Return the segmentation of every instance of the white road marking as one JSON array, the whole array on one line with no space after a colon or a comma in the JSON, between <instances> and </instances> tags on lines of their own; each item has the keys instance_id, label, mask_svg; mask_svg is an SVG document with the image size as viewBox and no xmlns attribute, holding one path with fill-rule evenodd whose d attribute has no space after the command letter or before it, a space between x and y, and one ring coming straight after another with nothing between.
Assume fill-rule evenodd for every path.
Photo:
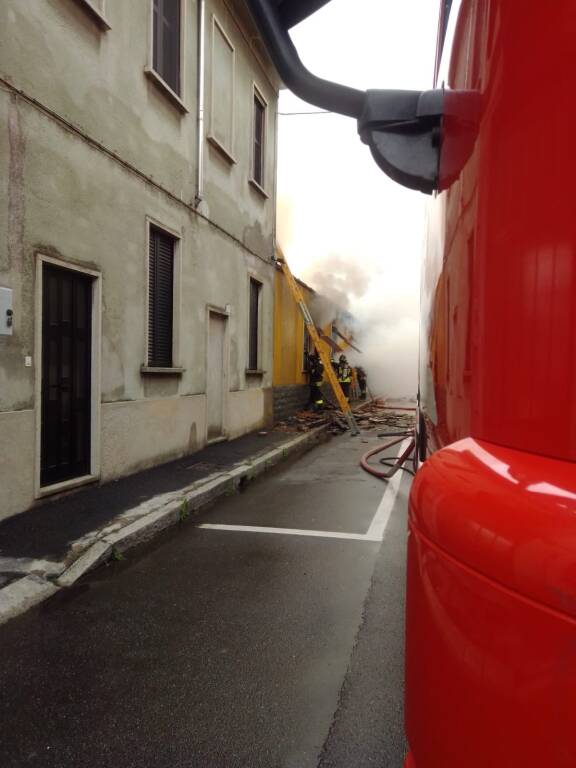
<instances>
[{"instance_id":1,"label":"white road marking","mask_svg":"<svg viewBox=\"0 0 576 768\"><path fill-rule=\"evenodd\" d=\"M368 531L364 534L283 528L224 524L201 524L196 527L202 529L236 532L263 533L286 535L361 541L370 542L379 542L383 541L388 523L399 491L402 479L402 472L398 471L388 483L386 490L380 502ZM408 447L410 437L400 445L398 456Z\"/></svg>"},{"instance_id":2,"label":"white road marking","mask_svg":"<svg viewBox=\"0 0 576 768\"><path fill-rule=\"evenodd\" d=\"M299 529L291 529L276 527L247 526L241 525L213 524L201 524L196 527L204 529L240 532L265 533L299 536L366 541L375 541L375 539L369 539L366 534L358 534L342 532L319 531L315 530Z\"/></svg>"},{"instance_id":3,"label":"white road marking","mask_svg":"<svg viewBox=\"0 0 576 768\"><path fill-rule=\"evenodd\" d=\"M381 541L383 540L393 507L396 501L402 479L402 471L398 471L388 483L386 490L378 507L376 513L368 530L366 536L371 539ZM398 456L400 456L407 448L411 438L407 438L400 446Z\"/></svg>"}]
</instances>

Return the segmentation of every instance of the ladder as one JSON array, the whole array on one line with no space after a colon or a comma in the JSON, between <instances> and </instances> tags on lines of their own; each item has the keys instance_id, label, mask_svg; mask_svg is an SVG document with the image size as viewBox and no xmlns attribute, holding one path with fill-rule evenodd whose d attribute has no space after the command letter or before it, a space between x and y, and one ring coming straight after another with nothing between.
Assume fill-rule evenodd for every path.
<instances>
[{"instance_id":1,"label":"ladder","mask_svg":"<svg viewBox=\"0 0 576 768\"><path fill-rule=\"evenodd\" d=\"M331 386L340 408L345 417L352 434L358 436L359 430L349 403L343 392L337 377L333 369L331 359L326 346L322 342L312 317L306 304L301 290L290 269L279 246L277 246L277 260L281 267L293 297L300 309L309 335L323 363L324 371Z\"/></svg>"}]
</instances>

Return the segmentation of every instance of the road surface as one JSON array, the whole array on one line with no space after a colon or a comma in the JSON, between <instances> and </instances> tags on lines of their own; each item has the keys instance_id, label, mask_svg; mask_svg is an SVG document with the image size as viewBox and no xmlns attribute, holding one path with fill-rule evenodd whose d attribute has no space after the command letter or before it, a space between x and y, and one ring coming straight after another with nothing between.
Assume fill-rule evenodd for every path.
<instances>
[{"instance_id":1,"label":"road surface","mask_svg":"<svg viewBox=\"0 0 576 768\"><path fill-rule=\"evenodd\" d=\"M0 765L4 768L99 768L116 765L131 768L401 768L405 750L402 715L404 577L408 475L390 489L358 468L358 457L376 441L373 432L359 437L341 436L272 473L140 549L130 552L125 560L92 572L81 583L0 628Z\"/></svg>"}]
</instances>

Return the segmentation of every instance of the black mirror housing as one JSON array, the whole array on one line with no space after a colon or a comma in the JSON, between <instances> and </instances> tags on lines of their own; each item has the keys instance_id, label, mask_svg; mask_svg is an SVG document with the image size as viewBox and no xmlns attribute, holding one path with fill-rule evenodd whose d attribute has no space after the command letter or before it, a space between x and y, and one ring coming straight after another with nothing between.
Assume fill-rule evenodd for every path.
<instances>
[{"instance_id":1,"label":"black mirror housing","mask_svg":"<svg viewBox=\"0 0 576 768\"><path fill-rule=\"evenodd\" d=\"M442 123L444 104L443 90L419 91L369 90L365 96L364 110L358 121L358 130L362 141L368 145L375 161L384 172L403 186L429 194L438 189Z\"/></svg>"}]
</instances>

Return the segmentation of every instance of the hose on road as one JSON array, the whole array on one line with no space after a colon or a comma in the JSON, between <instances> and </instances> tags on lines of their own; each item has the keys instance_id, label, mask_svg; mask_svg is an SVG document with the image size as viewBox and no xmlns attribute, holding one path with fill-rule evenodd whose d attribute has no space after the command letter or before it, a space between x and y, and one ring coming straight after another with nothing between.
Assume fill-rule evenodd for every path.
<instances>
[{"instance_id":1,"label":"hose on road","mask_svg":"<svg viewBox=\"0 0 576 768\"><path fill-rule=\"evenodd\" d=\"M362 457L360 461L360 465L365 471L378 478L384 480L390 480L400 469L412 475L415 475L412 470L404 466L405 462L409 459L413 452L415 447L414 432L390 433L385 433L378 434L378 437L393 437L395 438L366 452ZM390 468L385 471L378 470L373 465L369 464L369 459L397 444L403 442L407 438L411 438L409 444L399 456L395 459L381 458L380 463Z\"/></svg>"}]
</instances>

